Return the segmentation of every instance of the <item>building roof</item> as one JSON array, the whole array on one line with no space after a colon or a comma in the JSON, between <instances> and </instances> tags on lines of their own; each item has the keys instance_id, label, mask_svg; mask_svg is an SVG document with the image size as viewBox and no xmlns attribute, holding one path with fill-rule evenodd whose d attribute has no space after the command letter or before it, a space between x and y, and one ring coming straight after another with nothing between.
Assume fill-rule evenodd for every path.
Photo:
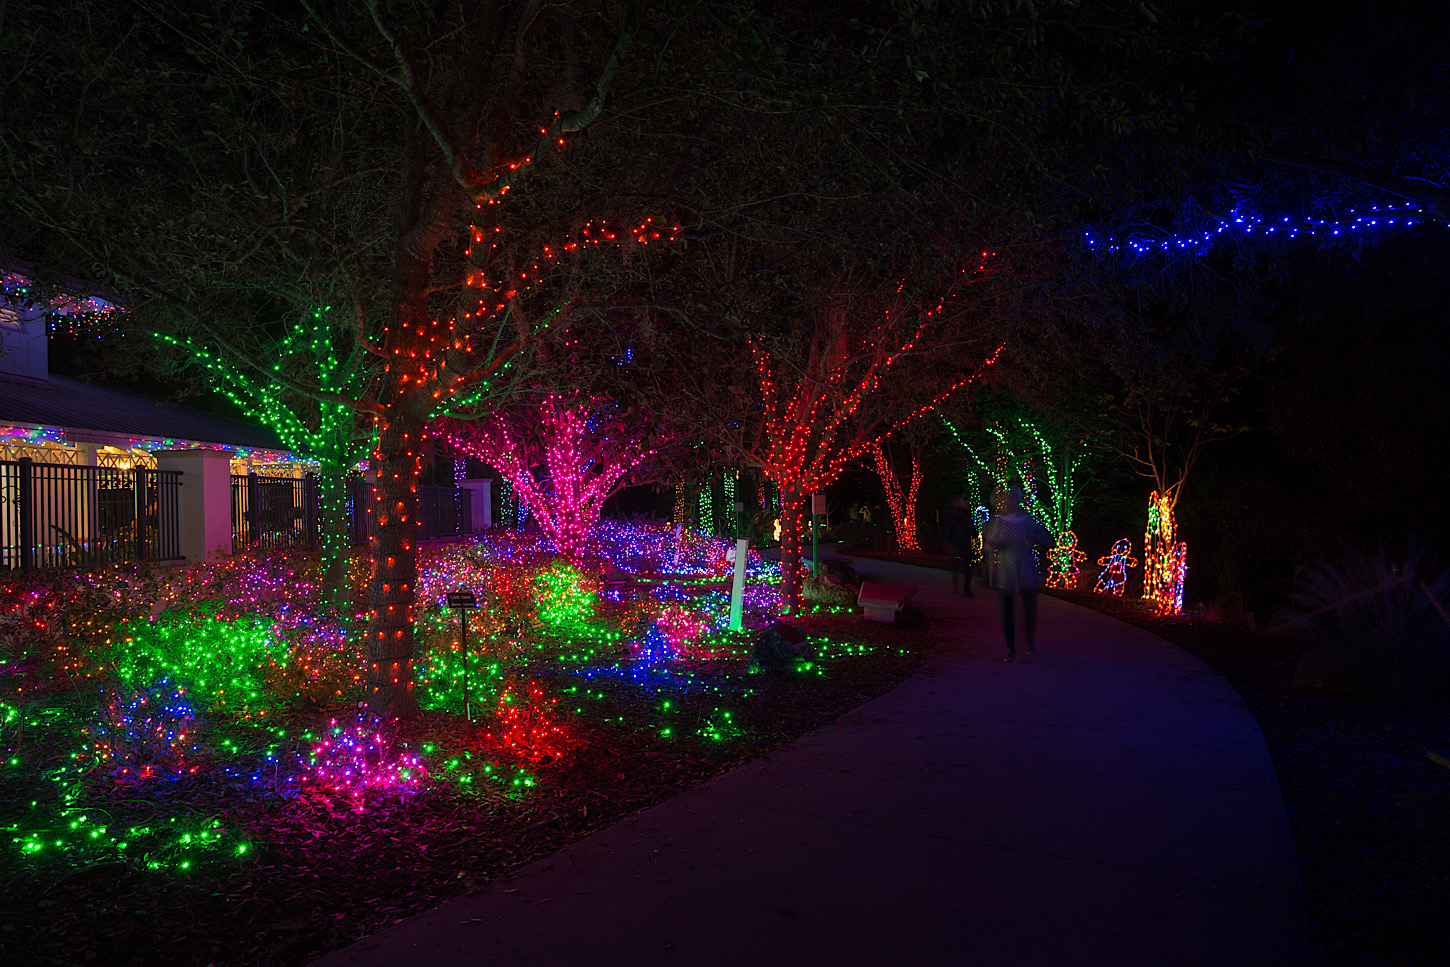
<instances>
[{"instance_id":1,"label":"building roof","mask_svg":"<svg viewBox=\"0 0 1450 967\"><path fill-rule=\"evenodd\" d=\"M0 422L65 429L67 439L85 442L109 442L87 439L88 431L97 435L133 437L139 440L170 441L283 451L287 449L270 428L121 390L55 376L42 380L0 374Z\"/></svg>"}]
</instances>

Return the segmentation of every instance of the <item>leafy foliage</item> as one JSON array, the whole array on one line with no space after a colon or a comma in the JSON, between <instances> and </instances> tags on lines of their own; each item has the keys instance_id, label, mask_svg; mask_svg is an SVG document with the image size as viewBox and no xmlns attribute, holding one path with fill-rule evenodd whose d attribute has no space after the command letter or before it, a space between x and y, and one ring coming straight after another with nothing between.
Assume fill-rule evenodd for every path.
<instances>
[{"instance_id":1,"label":"leafy foliage","mask_svg":"<svg viewBox=\"0 0 1450 967\"><path fill-rule=\"evenodd\" d=\"M1371 555L1346 548L1342 563L1318 565L1300 577L1297 606L1321 642L1341 664L1367 686L1381 691L1410 696L1450 694L1450 620L1444 609L1450 598L1450 571L1434 562L1424 545L1412 542L1399 562L1390 558L1382 547Z\"/></svg>"}]
</instances>

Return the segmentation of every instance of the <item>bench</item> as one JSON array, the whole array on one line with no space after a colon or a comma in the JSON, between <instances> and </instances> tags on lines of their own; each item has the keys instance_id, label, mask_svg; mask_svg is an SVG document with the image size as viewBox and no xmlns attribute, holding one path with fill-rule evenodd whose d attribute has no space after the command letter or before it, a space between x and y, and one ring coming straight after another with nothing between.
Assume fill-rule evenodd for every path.
<instances>
[{"instance_id":1,"label":"bench","mask_svg":"<svg viewBox=\"0 0 1450 967\"><path fill-rule=\"evenodd\" d=\"M918 589L914 586L881 582L867 582L862 583L858 596L858 605L862 608L867 619L878 622L893 622L896 615L907 601L915 595Z\"/></svg>"}]
</instances>

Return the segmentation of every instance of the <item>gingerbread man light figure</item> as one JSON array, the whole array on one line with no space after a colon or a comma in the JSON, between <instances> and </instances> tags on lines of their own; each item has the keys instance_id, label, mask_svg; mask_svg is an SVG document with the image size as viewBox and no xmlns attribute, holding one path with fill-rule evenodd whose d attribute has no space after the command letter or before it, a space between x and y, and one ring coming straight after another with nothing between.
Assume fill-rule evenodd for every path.
<instances>
[{"instance_id":1,"label":"gingerbread man light figure","mask_svg":"<svg viewBox=\"0 0 1450 967\"><path fill-rule=\"evenodd\" d=\"M1097 564L1103 568L1093 589L1095 593L1123 596L1128 569L1137 566L1139 561L1131 556L1131 543L1129 539L1124 538L1116 541L1107 556L1098 559Z\"/></svg>"},{"instance_id":2,"label":"gingerbread man light figure","mask_svg":"<svg viewBox=\"0 0 1450 967\"><path fill-rule=\"evenodd\" d=\"M1080 571L1077 564L1086 560L1086 555L1077 548L1078 538L1072 530L1066 530L1059 535L1055 546L1048 551L1050 568L1046 586L1051 588L1076 589Z\"/></svg>"}]
</instances>

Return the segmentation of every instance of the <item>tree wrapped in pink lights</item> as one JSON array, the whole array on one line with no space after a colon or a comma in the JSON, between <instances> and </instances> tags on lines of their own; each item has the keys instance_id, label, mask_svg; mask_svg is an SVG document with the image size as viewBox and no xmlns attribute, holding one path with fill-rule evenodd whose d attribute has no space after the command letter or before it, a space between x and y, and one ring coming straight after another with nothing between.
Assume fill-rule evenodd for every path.
<instances>
[{"instance_id":1,"label":"tree wrapped in pink lights","mask_svg":"<svg viewBox=\"0 0 1450 967\"><path fill-rule=\"evenodd\" d=\"M598 395L548 393L478 420L453 418L441 421L436 432L463 452L492 466L508 482L562 554L576 561L585 555L591 530L599 521L605 500L634 481L641 466L660 446L647 411L622 408L612 400Z\"/></svg>"}]
</instances>

